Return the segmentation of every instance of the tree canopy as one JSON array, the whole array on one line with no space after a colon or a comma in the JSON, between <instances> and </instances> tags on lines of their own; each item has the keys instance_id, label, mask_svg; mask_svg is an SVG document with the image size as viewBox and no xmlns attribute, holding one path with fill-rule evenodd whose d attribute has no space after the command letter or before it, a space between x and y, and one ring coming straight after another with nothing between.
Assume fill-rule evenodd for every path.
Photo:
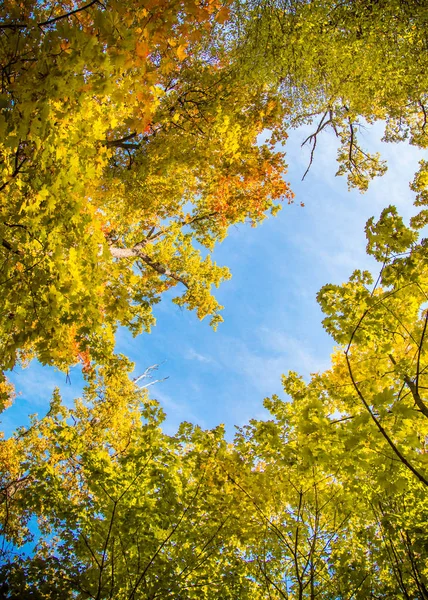
<instances>
[{"instance_id":1,"label":"tree canopy","mask_svg":"<svg viewBox=\"0 0 428 600\"><path fill-rule=\"evenodd\" d=\"M3 578L14 593L40 594L28 597L59 597L66 592L82 598L358 598L427 598L428 583L426 526L428 485L426 376L427 368L426 262L423 258L425 241L418 242L416 228L405 225L393 208L386 209L377 223L367 224L368 250L379 260L381 272L375 284L368 273L356 272L341 286L326 285L318 296L326 317L324 324L339 344L330 369L305 382L294 372L282 378L288 401L275 397L264 400L272 418L252 421L238 431L232 444L225 441L222 427L208 432L184 422L173 437L161 432L162 410L128 375L131 364L123 357L101 369L72 409L66 408L55 392L48 414L2 443L2 536L11 543L20 544L34 536L34 518L40 524L36 552L8 562L7 546L3 546Z\"/></svg>"},{"instance_id":2,"label":"tree canopy","mask_svg":"<svg viewBox=\"0 0 428 600\"><path fill-rule=\"evenodd\" d=\"M327 128L333 131L338 140L338 175L347 174L349 186L366 190L371 179L385 172L386 165L379 155L372 155L361 145L359 134L365 125L380 121L385 123L384 141L394 142L407 140L411 144L426 148L428 143L427 132L427 38L428 10L425 2L418 0L403 2L399 0L353 0L341 2L326 0L303 2L299 0L256 0L239 4L234 13L241 24L239 39L241 62L248 77L255 79L262 77L278 86L289 101L291 109L286 117L288 125L293 127L308 123L314 123L313 133L305 140L311 147L310 164L314 157L318 135Z\"/></svg>"},{"instance_id":3,"label":"tree canopy","mask_svg":"<svg viewBox=\"0 0 428 600\"><path fill-rule=\"evenodd\" d=\"M210 256L215 243L224 238L230 225L246 220L255 225L284 198L292 201L292 194L283 178L285 167L283 156L270 143L256 144L258 134L268 128L279 135L286 106L282 99L262 83L256 87L240 80L230 65L219 26L227 17L227 8L216 2L150 3L91 3L73 11L68 3L6 4L1 19L2 108L1 191L3 196L1 224L3 309L1 319L3 368L12 369L17 359L35 354L42 363L65 368L79 360L87 370L91 360L101 363L112 351L114 333L119 323L134 332L149 331L154 322L152 307L167 289L178 287L175 303L196 310L200 318L210 315L214 326L220 320L218 304L210 291L230 276L226 268L217 266Z\"/></svg>"},{"instance_id":4,"label":"tree canopy","mask_svg":"<svg viewBox=\"0 0 428 600\"><path fill-rule=\"evenodd\" d=\"M173 301L218 324L221 308L211 291L231 274L212 259L214 248L237 222L257 225L294 196L285 178L284 148L289 128L310 123L311 164L316 158L317 137L330 127L339 139L339 174L347 174L349 184L363 191L387 166L359 144L359 129L378 120L385 122L385 140L427 147L427 3L396 0L286 0L249 2L210 0L4 2L0 9L0 147L1 239L0 388L2 410L14 399L7 371L34 358L63 370L80 361L87 383L83 396L69 406L55 390L47 413L0 442L0 598L185 599L428 599L428 425L428 349L428 257L424 229L428 221L428 163L422 160L412 185L417 212L407 225L393 205L366 223L367 253L377 261L378 273L356 270L344 285L327 284L318 292L324 327L338 345L329 368L306 381L293 371L282 377L285 397L266 398L269 419L253 419L229 441L222 426L208 431L185 421L172 436L162 431L163 409L131 375L133 365L125 356L114 354L115 333L121 324L137 335L154 325L153 307L170 288L178 288Z\"/></svg>"}]
</instances>

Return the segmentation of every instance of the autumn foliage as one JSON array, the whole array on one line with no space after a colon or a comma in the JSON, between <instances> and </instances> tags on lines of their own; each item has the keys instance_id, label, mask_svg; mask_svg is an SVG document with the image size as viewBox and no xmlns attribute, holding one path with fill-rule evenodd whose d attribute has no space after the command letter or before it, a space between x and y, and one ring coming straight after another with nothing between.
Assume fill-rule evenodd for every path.
<instances>
[{"instance_id":1,"label":"autumn foliage","mask_svg":"<svg viewBox=\"0 0 428 600\"><path fill-rule=\"evenodd\" d=\"M284 157L270 144L257 145L257 136L268 127L273 133L280 130L287 104L266 85L252 86L236 77L226 51L221 26L230 10L220 2L108 3L92 2L79 8L72 3L10 3L3 7L0 54L3 72L1 95L1 189L4 199L1 216L3 297L1 366L10 370L19 358L19 351L31 352L44 364L53 364L63 369L80 360L88 370L89 360L104 362L112 351L116 326L125 325L136 334L153 326L152 308L166 289L177 287L176 302L211 318L214 326L222 319L211 288L230 276L226 268L217 266L210 256L216 242L224 238L231 224L248 221L255 225L284 198L291 202L292 194L284 180ZM210 251L205 258L194 242L200 243Z\"/></svg>"},{"instance_id":2,"label":"autumn foliage","mask_svg":"<svg viewBox=\"0 0 428 600\"><path fill-rule=\"evenodd\" d=\"M34 359L65 371L79 363L87 384L82 397L67 406L56 389L47 412L0 441L0 598L69 599L367 600L428 599L428 464L427 241L419 236L428 222L428 162L422 161L412 184L417 212L407 225L392 205L366 223L367 251L378 264L378 274L355 270L346 284L326 284L318 294L326 329L338 345L329 369L305 381L295 372L283 377L285 400L276 396L264 400L270 419L253 419L227 442L222 426L208 431L184 422L173 436L162 431L163 409L130 375L133 364L114 353L116 330L123 325L135 335L149 331L155 322L153 308L167 291L174 289L173 302L218 325L222 319L213 290L231 276L226 266L217 266L213 252L234 224L258 225L294 197L286 181L285 148L288 128L311 124L309 169L315 157L318 137L329 128L338 140L338 175L347 174L349 185L364 191L374 177L386 171L383 160L360 145L360 129L382 120L385 140L427 147L427 6L420 0L271 1L175 0L5 1L0 5L0 285L0 411L15 399L6 372Z\"/></svg>"}]
</instances>

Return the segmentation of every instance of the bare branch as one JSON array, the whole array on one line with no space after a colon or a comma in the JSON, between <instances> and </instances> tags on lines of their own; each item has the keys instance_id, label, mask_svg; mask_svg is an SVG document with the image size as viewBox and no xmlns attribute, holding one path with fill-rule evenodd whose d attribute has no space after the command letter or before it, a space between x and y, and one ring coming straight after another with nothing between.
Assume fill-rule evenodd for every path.
<instances>
[{"instance_id":1,"label":"bare branch","mask_svg":"<svg viewBox=\"0 0 428 600\"><path fill-rule=\"evenodd\" d=\"M308 142L312 143L312 145L309 164L302 178L302 182L304 180L312 165L315 151L317 143L317 137L320 132L328 125L333 123L332 114L330 109L323 114L315 132L311 134L305 139L301 145L302 148ZM328 114L330 118L326 121L324 121Z\"/></svg>"},{"instance_id":2,"label":"bare branch","mask_svg":"<svg viewBox=\"0 0 428 600\"><path fill-rule=\"evenodd\" d=\"M167 376L161 379L158 379L151 382L142 386L140 386L140 389L145 389L157 383L163 382L164 381L170 378Z\"/></svg>"},{"instance_id":3,"label":"bare branch","mask_svg":"<svg viewBox=\"0 0 428 600\"><path fill-rule=\"evenodd\" d=\"M143 374L133 379L133 382L136 384L140 381L147 378L151 378L151 372L157 370L159 370L158 369L160 365L159 364L155 364L146 368L146 369Z\"/></svg>"}]
</instances>

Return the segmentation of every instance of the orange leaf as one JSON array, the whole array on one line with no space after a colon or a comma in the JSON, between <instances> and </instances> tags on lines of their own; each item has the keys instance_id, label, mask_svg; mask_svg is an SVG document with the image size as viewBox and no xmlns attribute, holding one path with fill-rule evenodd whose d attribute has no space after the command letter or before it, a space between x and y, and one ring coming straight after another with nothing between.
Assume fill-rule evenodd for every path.
<instances>
[{"instance_id":1,"label":"orange leaf","mask_svg":"<svg viewBox=\"0 0 428 600\"><path fill-rule=\"evenodd\" d=\"M137 41L135 49L136 55L140 58L146 58L149 53L149 47L146 41Z\"/></svg>"},{"instance_id":2,"label":"orange leaf","mask_svg":"<svg viewBox=\"0 0 428 600\"><path fill-rule=\"evenodd\" d=\"M230 16L230 12L229 8L225 7L222 7L216 16L216 21L221 24L228 20Z\"/></svg>"}]
</instances>

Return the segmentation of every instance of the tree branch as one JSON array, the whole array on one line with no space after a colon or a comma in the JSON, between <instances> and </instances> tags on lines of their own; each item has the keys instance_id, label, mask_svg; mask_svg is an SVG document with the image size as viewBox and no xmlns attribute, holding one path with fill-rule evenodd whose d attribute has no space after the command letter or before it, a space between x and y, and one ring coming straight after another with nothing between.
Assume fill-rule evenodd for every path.
<instances>
[{"instance_id":1,"label":"tree branch","mask_svg":"<svg viewBox=\"0 0 428 600\"><path fill-rule=\"evenodd\" d=\"M22 252L18 250L15 250L12 246L7 240L3 239L1 243L1 245L9 251L19 256L23 255L22 254Z\"/></svg>"},{"instance_id":2,"label":"tree branch","mask_svg":"<svg viewBox=\"0 0 428 600\"><path fill-rule=\"evenodd\" d=\"M121 147L122 145L123 144L131 139L135 138L137 136L137 132L136 131L132 132L132 133L117 140L107 140L103 142L105 146L110 147Z\"/></svg>"},{"instance_id":3,"label":"tree branch","mask_svg":"<svg viewBox=\"0 0 428 600\"><path fill-rule=\"evenodd\" d=\"M378 429L393 451L399 459L424 485L428 487L428 480L416 469L407 460L394 443L373 412L367 402L364 396L358 386L354 378L349 358L349 353L352 339L345 352L345 356L348 368L348 371L354 388L367 411Z\"/></svg>"},{"instance_id":4,"label":"tree branch","mask_svg":"<svg viewBox=\"0 0 428 600\"><path fill-rule=\"evenodd\" d=\"M81 7L69 12L59 16L45 21L37 24L41 27L49 25L73 15L85 10L96 4L98 4L104 8L105 8L103 4L98 0L93 0L85 5Z\"/></svg>"},{"instance_id":5,"label":"tree branch","mask_svg":"<svg viewBox=\"0 0 428 600\"><path fill-rule=\"evenodd\" d=\"M317 137L320 132L328 125L333 123L332 111L329 109L324 112L324 113L317 127L316 131L311 134L305 139L301 145L301 148L309 142L313 144L312 145L309 164L302 178L302 182L308 173L312 165L315 151L317 143ZM325 120L328 115L329 118L326 122Z\"/></svg>"},{"instance_id":6,"label":"tree branch","mask_svg":"<svg viewBox=\"0 0 428 600\"><path fill-rule=\"evenodd\" d=\"M286 600L288 599L288 595L285 595L284 593L272 579L267 575L266 570L262 566L260 559L256 557L260 571L265 578L268 584L275 588L275 589L279 594L280 596Z\"/></svg>"},{"instance_id":7,"label":"tree branch","mask_svg":"<svg viewBox=\"0 0 428 600\"><path fill-rule=\"evenodd\" d=\"M24 23L0 23L0 30L9 29L24 29L28 27L28 25Z\"/></svg>"},{"instance_id":8,"label":"tree branch","mask_svg":"<svg viewBox=\"0 0 428 600\"><path fill-rule=\"evenodd\" d=\"M143 374L133 378L133 382L134 384L138 384L138 382L144 379L151 378L151 372L153 371L157 371L160 365L158 364L154 364L154 365L147 367Z\"/></svg>"},{"instance_id":9,"label":"tree branch","mask_svg":"<svg viewBox=\"0 0 428 600\"><path fill-rule=\"evenodd\" d=\"M28 160L27 157L24 157L20 164L19 163L18 165L16 160L16 165L14 170L12 174L11 175L10 179L3 183L0 187L0 191L3 191L20 172L21 169L27 160ZM18 156L18 152L19 148L18 148L16 156Z\"/></svg>"},{"instance_id":10,"label":"tree branch","mask_svg":"<svg viewBox=\"0 0 428 600\"><path fill-rule=\"evenodd\" d=\"M418 385L413 382L406 374L403 377L405 383L409 389L411 393L416 404L424 416L428 418L428 408L420 396L419 392ZM389 357L394 366L397 364L393 356L389 353ZM419 364L418 366L418 372L419 370ZM426 321L425 326L426 328ZM425 334L425 327L424 332Z\"/></svg>"},{"instance_id":11,"label":"tree branch","mask_svg":"<svg viewBox=\"0 0 428 600\"><path fill-rule=\"evenodd\" d=\"M159 274L170 278L182 283L185 287L189 289L189 286L185 279L175 273L155 260L140 249L145 246L145 242L142 243L138 244L131 248L126 248L110 247L110 251L112 256L119 259L126 258L138 258L140 259Z\"/></svg>"},{"instance_id":12,"label":"tree branch","mask_svg":"<svg viewBox=\"0 0 428 600\"><path fill-rule=\"evenodd\" d=\"M137 579L128 597L128 600L134 600L138 589L146 574L155 560L162 550L173 536L179 527L198 496L203 481L205 477L208 465L208 461L207 461L201 477L198 482L195 493L193 495L178 519L176 523L171 530L163 540L149 560L141 574L138 574Z\"/></svg>"},{"instance_id":13,"label":"tree branch","mask_svg":"<svg viewBox=\"0 0 428 600\"><path fill-rule=\"evenodd\" d=\"M96 4L99 4L102 8L106 8L105 7L100 0L93 0L85 5L81 7L69 12L36 24L39 27L50 25L60 20L64 19L87 9ZM25 29L31 26L26 23L12 23L0 23L0 30L7 29Z\"/></svg>"}]
</instances>

